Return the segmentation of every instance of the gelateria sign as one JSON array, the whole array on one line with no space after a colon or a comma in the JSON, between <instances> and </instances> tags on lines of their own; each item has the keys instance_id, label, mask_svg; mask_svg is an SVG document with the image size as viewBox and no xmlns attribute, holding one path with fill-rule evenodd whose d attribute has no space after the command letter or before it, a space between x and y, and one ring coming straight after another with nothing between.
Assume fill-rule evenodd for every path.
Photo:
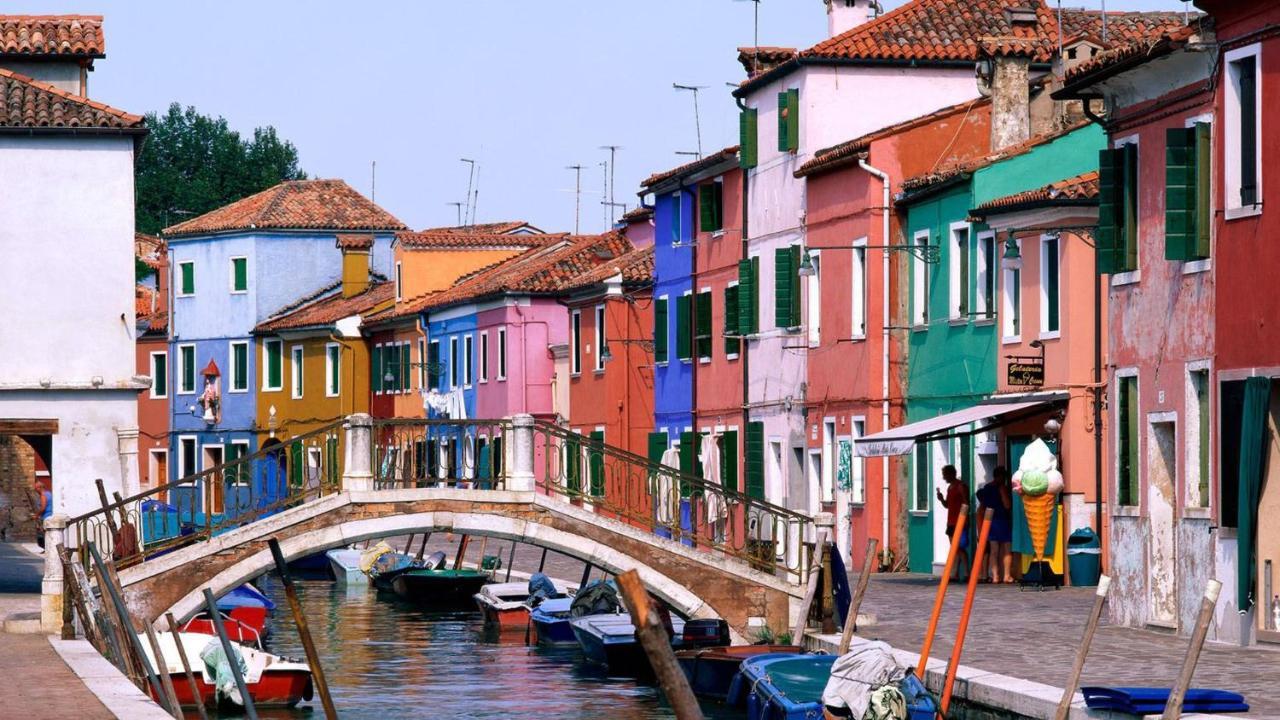
<instances>
[{"instance_id":1,"label":"gelateria sign","mask_svg":"<svg viewBox=\"0 0 1280 720\"><path fill-rule=\"evenodd\" d=\"M1038 358L1033 360L1027 359L1011 359L1007 366L1007 386L1043 387L1045 378L1043 361Z\"/></svg>"}]
</instances>

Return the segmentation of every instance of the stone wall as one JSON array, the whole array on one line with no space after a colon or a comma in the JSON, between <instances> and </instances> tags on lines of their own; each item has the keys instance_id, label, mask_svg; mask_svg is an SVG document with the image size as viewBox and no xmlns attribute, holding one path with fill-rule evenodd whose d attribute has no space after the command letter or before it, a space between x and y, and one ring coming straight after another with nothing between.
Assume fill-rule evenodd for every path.
<instances>
[{"instance_id":1,"label":"stone wall","mask_svg":"<svg viewBox=\"0 0 1280 720\"><path fill-rule=\"evenodd\" d=\"M35 509L27 492L33 488L35 476L35 451L25 440L15 435L0 435L0 541L30 542L35 540L36 533Z\"/></svg>"}]
</instances>

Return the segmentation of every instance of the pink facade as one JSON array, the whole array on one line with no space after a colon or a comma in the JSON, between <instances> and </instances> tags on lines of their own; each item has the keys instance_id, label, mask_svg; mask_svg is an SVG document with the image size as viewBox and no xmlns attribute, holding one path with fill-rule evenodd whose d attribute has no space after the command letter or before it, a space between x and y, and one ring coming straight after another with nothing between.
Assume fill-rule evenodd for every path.
<instances>
[{"instance_id":1,"label":"pink facade","mask_svg":"<svg viewBox=\"0 0 1280 720\"><path fill-rule=\"evenodd\" d=\"M511 297L484 306L477 313L477 351L481 367L476 392L476 414L482 418L503 418L525 412L541 419L554 419L557 413L567 414L567 408L559 408L554 401L556 377L555 362L549 347L568 342L568 315L566 310L555 298L531 297ZM504 335L506 364L505 375L501 372L500 358ZM487 368L484 367L487 346Z\"/></svg>"}]
</instances>

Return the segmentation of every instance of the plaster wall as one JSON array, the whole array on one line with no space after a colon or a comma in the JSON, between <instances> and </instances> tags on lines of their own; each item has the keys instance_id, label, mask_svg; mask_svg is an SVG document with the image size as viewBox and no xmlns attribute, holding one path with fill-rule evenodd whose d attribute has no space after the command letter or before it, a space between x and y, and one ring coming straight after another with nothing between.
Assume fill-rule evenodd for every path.
<instances>
[{"instance_id":1,"label":"plaster wall","mask_svg":"<svg viewBox=\"0 0 1280 720\"><path fill-rule=\"evenodd\" d=\"M553 391L556 374L555 363L549 350L550 345L568 342L568 311L552 298L505 298L499 307L479 311L476 316L476 353L480 347L479 333L487 333L489 346L488 382L479 382L476 394L477 417L502 418L519 413L529 413L541 418L551 418L555 412ZM506 328L507 372L504 380L498 376L498 328Z\"/></svg>"},{"instance_id":2,"label":"plaster wall","mask_svg":"<svg viewBox=\"0 0 1280 720\"><path fill-rule=\"evenodd\" d=\"M619 297L597 298L572 305L582 310L584 334L595 336L594 309L600 301L605 305L605 326L612 358L600 372L585 367L581 374L570 379L570 421L573 427L586 435L600 427L604 428L606 444L623 449L641 456L647 456L647 436L654 429L652 366L652 354L641 344L651 340L650 303L646 293L631 304Z\"/></svg>"},{"instance_id":3,"label":"plaster wall","mask_svg":"<svg viewBox=\"0 0 1280 720\"><path fill-rule=\"evenodd\" d=\"M168 361L168 380L158 399L149 387L138 395L138 426L139 430L138 445L139 481L141 487L145 488L168 482L168 477L157 473L151 462L152 450L167 450L169 443L169 397L174 387L172 361L171 357ZM152 352L169 354L167 340L162 337L140 339L136 345L136 375L151 376L151 356Z\"/></svg>"},{"instance_id":4,"label":"plaster wall","mask_svg":"<svg viewBox=\"0 0 1280 720\"><path fill-rule=\"evenodd\" d=\"M694 238L693 227L696 219L692 191L677 194L666 193L655 197L655 260L654 299L667 299L668 319L667 328L655 328L655 332L667 334L668 361L655 363L654 378L654 399L655 422L656 427L672 427L676 436L685 426L690 426L693 403L693 360L681 360L677 355L676 322L677 298L692 291L693 252L688 243ZM676 240L684 244L679 247L671 247Z\"/></svg>"},{"instance_id":5,"label":"plaster wall","mask_svg":"<svg viewBox=\"0 0 1280 720\"><path fill-rule=\"evenodd\" d=\"M82 70L77 59L70 62L25 62L18 60L6 58L0 65L6 69L55 86L61 90L77 95L85 95L81 91Z\"/></svg>"}]
</instances>

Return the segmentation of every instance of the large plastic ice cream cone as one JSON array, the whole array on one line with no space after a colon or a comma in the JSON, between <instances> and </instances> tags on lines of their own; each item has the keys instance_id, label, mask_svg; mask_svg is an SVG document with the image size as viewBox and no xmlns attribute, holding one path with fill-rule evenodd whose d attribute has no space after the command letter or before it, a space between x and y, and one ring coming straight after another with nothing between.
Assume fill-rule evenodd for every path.
<instances>
[{"instance_id":1,"label":"large plastic ice cream cone","mask_svg":"<svg viewBox=\"0 0 1280 720\"><path fill-rule=\"evenodd\" d=\"M1052 492L1037 496L1022 496L1028 527L1036 557L1036 561L1043 561L1056 497Z\"/></svg>"}]
</instances>

